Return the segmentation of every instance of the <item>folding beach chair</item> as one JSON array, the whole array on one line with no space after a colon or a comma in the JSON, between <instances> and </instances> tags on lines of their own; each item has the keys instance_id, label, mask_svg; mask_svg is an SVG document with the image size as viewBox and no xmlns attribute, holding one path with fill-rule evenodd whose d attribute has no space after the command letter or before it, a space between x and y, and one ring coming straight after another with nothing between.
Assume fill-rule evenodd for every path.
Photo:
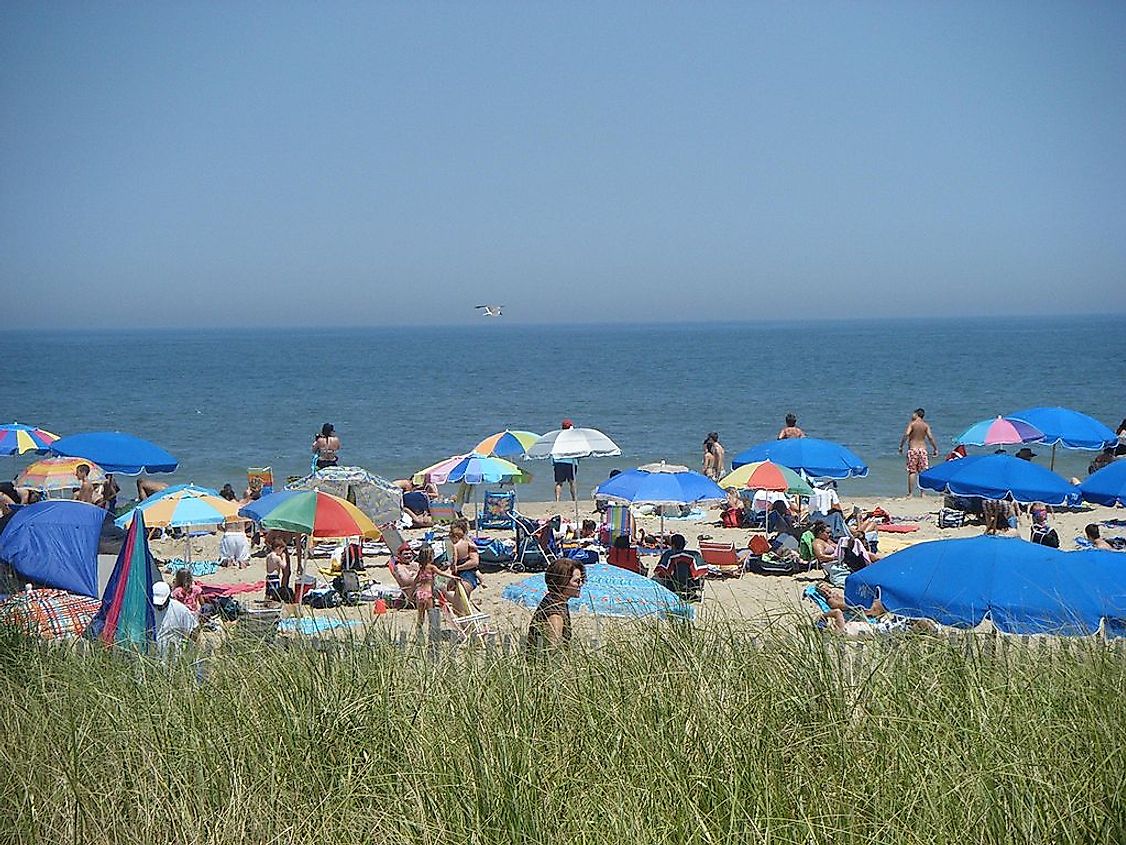
<instances>
[{"instance_id":1,"label":"folding beach chair","mask_svg":"<svg viewBox=\"0 0 1126 845\"><path fill-rule=\"evenodd\" d=\"M271 494L274 490L274 479L272 468L267 466L258 468L254 467L248 468L247 474L248 480L248 486L253 487L256 480L261 483L261 493L263 496Z\"/></svg>"},{"instance_id":2,"label":"folding beach chair","mask_svg":"<svg viewBox=\"0 0 1126 845\"><path fill-rule=\"evenodd\" d=\"M707 569L698 556L688 550L669 557L664 568L654 574L656 580L687 602L698 602L702 600Z\"/></svg>"},{"instance_id":3,"label":"folding beach chair","mask_svg":"<svg viewBox=\"0 0 1126 845\"><path fill-rule=\"evenodd\" d=\"M609 547L613 545L614 540L621 535L629 538L632 545L634 529L632 514L628 505L620 504L609 504L604 512L602 524L599 531L599 537L602 545Z\"/></svg>"},{"instance_id":4,"label":"folding beach chair","mask_svg":"<svg viewBox=\"0 0 1126 845\"><path fill-rule=\"evenodd\" d=\"M704 563L708 566L709 574L715 573L720 576L739 577L743 571L743 565L739 558L733 541L729 543L700 541L699 550Z\"/></svg>"},{"instance_id":5,"label":"folding beach chair","mask_svg":"<svg viewBox=\"0 0 1126 845\"><path fill-rule=\"evenodd\" d=\"M478 518L476 529L489 528L497 528L512 529L516 498L514 491L485 491L483 499L483 511Z\"/></svg>"},{"instance_id":6,"label":"folding beach chair","mask_svg":"<svg viewBox=\"0 0 1126 845\"><path fill-rule=\"evenodd\" d=\"M561 556L561 551L555 539L555 529L561 519L557 516L543 524L514 512L513 521L516 534L516 544L515 559L510 567L516 572L531 571L541 571Z\"/></svg>"},{"instance_id":7,"label":"folding beach chair","mask_svg":"<svg viewBox=\"0 0 1126 845\"><path fill-rule=\"evenodd\" d=\"M490 615L481 611L470 599L461 579L450 575L440 574L435 577L434 588L442 614L460 635L463 640L480 639L496 635L488 626Z\"/></svg>"}]
</instances>

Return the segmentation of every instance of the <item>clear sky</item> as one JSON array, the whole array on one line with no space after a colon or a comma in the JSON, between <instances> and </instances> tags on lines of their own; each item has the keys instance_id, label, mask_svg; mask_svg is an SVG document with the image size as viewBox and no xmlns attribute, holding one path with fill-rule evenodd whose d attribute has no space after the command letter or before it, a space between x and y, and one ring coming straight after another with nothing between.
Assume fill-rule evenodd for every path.
<instances>
[{"instance_id":1,"label":"clear sky","mask_svg":"<svg viewBox=\"0 0 1126 845\"><path fill-rule=\"evenodd\" d=\"M502 302L511 321L681 320L1124 311L1126 306L1126 3L1057 2L623 3L7 3L0 10L0 266L4 295L0 326L191 326L461 322L476 319L472 305Z\"/></svg>"}]
</instances>

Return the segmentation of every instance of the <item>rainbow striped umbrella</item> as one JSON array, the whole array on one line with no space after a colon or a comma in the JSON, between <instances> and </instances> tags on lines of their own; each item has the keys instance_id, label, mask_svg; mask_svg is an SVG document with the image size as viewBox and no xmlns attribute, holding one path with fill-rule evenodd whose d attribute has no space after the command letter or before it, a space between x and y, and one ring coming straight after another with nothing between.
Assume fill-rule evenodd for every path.
<instances>
[{"instance_id":1,"label":"rainbow striped umbrella","mask_svg":"<svg viewBox=\"0 0 1126 845\"><path fill-rule=\"evenodd\" d=\"M1031 424L1016 418L998 416L994 419L989 419L978 422L971 426L956 439L954 443L964 445L991 446L1009 445L1042 441L1044 437L1043 432Z\"/></svg>"},{"instance_id":2,"label":"rainbow striped umbrella","mask_svg":"<svg viewBox=\"0 0 1126 845\"><path fill-rule=\"evenodd\" d=\"M23 454L27 452L45 453L51 444L58 439L57 435L35 427L13 423L0 426L0 455L8 455Z\"/></svg>"},{"instance_id":3,"label":"rainbow striped umbrella","mask_svg":"<svg viewBox=\"0 0 1126 845\"><path fill-rule=\"evenodd\" d=\"M89 627L86 637L98 639L106 645L145 647L156 640L155 613L152 596L152 586L163 578L154 563L146 538L143 512L131 524L104 592L100 609Z\"/></svg>"},{"instance_id":4,"label":"rainbow striped umbrella","mask_svg":"<svg viewBox=\"0 0 1126 845\"><path fill-rule=\"evenodd\" d=\"M532 432L520 430L507 430L494 434L484 439L474 447L473 452L488 457L499 457L503 458L524 456L528 448L541 436Z\"/></svg>"},{"instance_id":5,"label":"rainbow striped umbrella","mask_svg":"<svg viewBox=\"0 0 1126 845\"><path fill-rule=\"evenodd\" d=\"M780 492L799 495L812 495L812 488L799 474L787 467L768 461L759 461L742 465L717 482L723 488L731 487Z\"/></svg>"},{"instance_id":6,"label":"rainbow striped umbrella","mask_svg":"<svg viewBox=\"0 0 1126 845\"><path fill-rule=\"evenodd\" d=\"M144 513L145 524L151 528L161 528L217 525L238 516L239 503L221 498L211 490L191 485L184 485L172 492L165 491L144 501L115 521L119 527L128 527L136 513Z\"/></svg>"},{"instance_id":7,"label":"rainbow striped umbrella","mask_svg":"<svg viewBox=\"0 0 1126 845\"><path fill-rule=\"evenodd\" d=\"M347 500L318 490L284 490L267 495L241 508L237 513L255 521L265 528L289 531L316 537L335 538L360 536L378 538L381 532L370 518Z\"/></svg>"},{"instance_id":8,"label":"rainbow striped umbrella","mask_svg":"<svg viewBox=\"0 0 1126 845\"><path fill-rule=\"evenodd\" d=\"M75 475L76 467L84 464L90 467L89 480L93 485L105 481L105 475L102 469L92 461L84 458L60 457L39 459L26 467L17 477L14 483L16 487L25 487L47 493L57 491L78 489L80 485Z\"/></svg>"}]
</instances>

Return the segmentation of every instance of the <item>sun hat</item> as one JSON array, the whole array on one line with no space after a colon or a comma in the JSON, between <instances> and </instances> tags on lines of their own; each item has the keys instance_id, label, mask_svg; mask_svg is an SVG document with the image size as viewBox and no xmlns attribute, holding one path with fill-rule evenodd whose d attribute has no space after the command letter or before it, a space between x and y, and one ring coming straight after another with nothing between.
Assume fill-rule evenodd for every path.
<instances>
[{"instance_id":1,"label":"sun hat","mask_svg":"<svg viewBox=\"0 0 1126 845\"><path fill-rule=\"evenodd\" d=\"M1016 457L1018 458L1027 460L1037 456L1037 453L1033 452L1029 447L1023 447L1016 453Z\"/></svg>"},{"instance_id":2,"label":"sun hat","mask_svg":"<svg viewBox=\"0 0 1126 845\"><path fill-rule=\"evenodd\" d=\"M152 598L154 606L161 607L168 602L171 594L171 589L165 581L161 580L152 584Z\"/></svg>"}]
</instances>

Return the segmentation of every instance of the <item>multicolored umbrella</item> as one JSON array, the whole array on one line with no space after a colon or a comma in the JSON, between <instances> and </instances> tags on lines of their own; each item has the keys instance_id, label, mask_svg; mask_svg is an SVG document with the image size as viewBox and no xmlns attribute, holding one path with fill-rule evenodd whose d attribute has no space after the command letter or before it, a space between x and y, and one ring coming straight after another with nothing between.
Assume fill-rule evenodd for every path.
<instances>
[{"instance_id":1,"label":"multicolored umbrella","mask_svg":"<svg viewBox=\"0 0 1126 845\"><path fill-rule=\"evenodd\" d=\"M587 612L598 615L633 618L650 617L665 618L672 617L692 619L695 610L669 590L644 576L609 564L593 564L585 568L586 579L579 597L568 600L571 612ZM547 593L544 575L539 573L503 589L502 598L532 610L537 607Z\"/></svg>"},{"instance_id":2,"label":"multicolored umbrella","mask_svg":"<svg viewBox=\"0 0 1126 845\"><path fill-rule=\"evenodd\" d=\"M332 466L316 470L309 475L286 485L289 490L321 490L352 502L378 525L384 525L398 520L402 513L402 490L391 482L358 466Z\"/></svg>"},{"instance_id":3,"label":"multicolored umbrella","mask_svg":"<svg viewBox=\"0 0 1126 845\"><path fill-rule=\"evenodd\" d=\"M1042 441L1044 434L1040 429L1020 419L998 416L994 419L982 420L971 426L956 439L954 443L962 445L991 446L1010 445Z\"/></svg>"},{"instance_id":4,"label":"multicolored umbrella","mask_svg":"<svg viewBox=\"0 0 1126 845\"><path fill-rule=\"evenodd\" d=\"M518 457L526 455L528 448L539 439L539 435L529 431L517 430L507 430L494 434L484 439L474 447L473 452L488 457Z\"/></svg>"},{"instance_id":5,"label":"multicolored umbrella","mask_svg":"<svg viewBox=\"0 0 1126 845\"><path fill-rule=\"evenodd\" d=\"M22 454L29 452L46 453L51 443L58 439L57 435L33 426L28 426L14 423L4 425L0 425L0 455L9 455Z\"/></svg>"},{"instance_id":6,"label":"multicolored umbrella","mask_svg":"<svg viewBox=\"0 0 1126 845\"><path fill-rule=\"evenodd\" d=\"M759 461L740 465L717 483L723 488L734 487L787 493L793 495L812 495L812 486L797 473L787 467L768 461Z\"/></svg>"},{"instance_id":7,"label":"multicolored umbrella","mask_svg":"<svg viewBox=\"0 0 1126 845\"><path fill-rule=\"evenodd\" d=\"M13 595L0 606L0 624L26 632L29 636L40 637L47 640L68 639L81 637L98 611L101 604L100 600L55 589L31 589Z\"/></svg>"},{"instance_id":8,"label":"multicolored umbrella","mask_svg":"<svg viewBox=\"0 0 1126 845\"><path fill-rule=\"evenodd\" d=\"M284 530L316 537L335 538L359 536L377 538L381 535L379 529L369 517L348 501L318 490L284 490L267 495L241 508L237 514L253 520L268 529Z\"/></svg>"},{"instance_id":9,"label":"multicolored umbrella","mask_svg":"<svg viewBox=\"0 0 1126 845\"><path fill-rule=\"evenodd\" d=\"M211 490L190 485L182 485L172 493L167 490L145 500L115 521L119 527L127 527L137 513L143 513L148 528L168 528L213 525L218 525L238 515L239 503L221 498Z\"/></svg>"},{"instance_id":10,"label":"multicolored umbrella","mask_svg":"<svg viewBox=\"0 0 1126 845\"><path fill-rule=\"evenodd\" d=\"M144 514L140 513L133 519L104 592L100 608L89 628L87 636L98 640L105 644L132 647L146 647L156 639L155 612L152 597L152 586L163 579L156 567L146 539Z\"/></svg>"},{"instance_id":11,"label":"multicolored umbrella","mask_svg":"<svg viewBox=\"0 0 1126 845\"><path fill-rule=\"evenodd\" d=\"M516 465L502 458L488 457L474 452L445 459L414 474L413 480L419 484L428 482L438 484L464 482L471 485L507 481L519 484L527 479L530 475Z\"/></svg>"},{"instance_id":12,"label":"multicolored umbrella","mask_svg":"<svg viewBox=\"0 0 1126 845\"><path fill-rule=\"evenodd\" d=\"M25 487L47 493L78 489L81 485L75 474L76 468L84 464L90 468L89 481L95 485L105 480L105 474L100 466L87 458L53 457L38 460L27 466L17 477L14 483L16 487Z\"/></svg>"}]
</instances>

